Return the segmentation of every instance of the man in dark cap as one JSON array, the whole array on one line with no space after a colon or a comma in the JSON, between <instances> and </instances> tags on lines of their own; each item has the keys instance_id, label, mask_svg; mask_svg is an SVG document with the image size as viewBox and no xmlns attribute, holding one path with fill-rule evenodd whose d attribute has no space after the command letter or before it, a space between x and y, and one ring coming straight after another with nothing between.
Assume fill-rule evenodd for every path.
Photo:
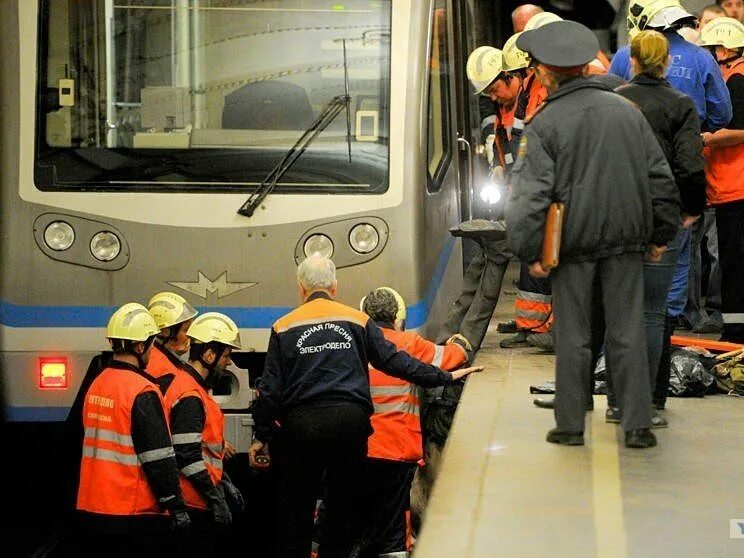
<instances>
[{"instance_id":1,"label":"man in dark cap","mask_svg":"<svg viewBox=\"0 0 744 558\"><path fill-rule=\"evenodd\" d=\"M627 447L644 448L657 445L651 430L651 393L648 379L643 318L643 257L659 258L667 243L674 238L680 219L679 199L671 171L652 131L641 112L600 83L584 77L587 63L595 57L599 45L592 31L579 23L561 20L521 34L516 45L530 54L539 80L550 91L545 103L525 128L513 172L512 189L506 212L510 248L530 267L530 272L537 277L551 276L554 302L557 363L555 409L557 427L548 432L547 442L570 445L582 445L592 353L592 325L601 311L604 318L606 351L613 380L621 393L625 442ZM548 206L556 201L566 205L559 265L550 272L541 263L541 247Z\"/></svg>"}]
</instances>

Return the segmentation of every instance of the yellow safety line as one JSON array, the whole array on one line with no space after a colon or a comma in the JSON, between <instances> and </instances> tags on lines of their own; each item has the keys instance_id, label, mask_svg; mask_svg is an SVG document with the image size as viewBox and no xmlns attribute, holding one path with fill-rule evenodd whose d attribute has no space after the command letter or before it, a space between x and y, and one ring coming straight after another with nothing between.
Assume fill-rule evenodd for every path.
<instances>
[{"instance_id":1,"label":"yellow safety line","mask_svg":"<svg viewBox=\"0 0 744 558\"><path fill-rule=\"evenodd\" d=\"M603 423L604 413L594 412L598 420L593 421L591 445L592 457L593 493L596 554L597 558L627 558L627 536L624 519L617 434L615 425Z\"/></svg>"}]
</instances>

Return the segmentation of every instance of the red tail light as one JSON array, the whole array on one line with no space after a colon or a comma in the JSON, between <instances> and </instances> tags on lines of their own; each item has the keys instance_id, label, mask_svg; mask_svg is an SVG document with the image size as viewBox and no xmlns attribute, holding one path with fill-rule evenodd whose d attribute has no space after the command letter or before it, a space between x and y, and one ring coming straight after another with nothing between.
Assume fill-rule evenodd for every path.
<instances>
[{"instance_id":1,"label":"red tail light","mask_svg":"<svg viewBox=\"0 0 744 558\"><path fill-rule=\"evenodd\" d=\"M39 387L42 389L66 389L68 386L68 366L66 358L51 358L43 357L39 359Z\"/></svg>"}]
</instances>

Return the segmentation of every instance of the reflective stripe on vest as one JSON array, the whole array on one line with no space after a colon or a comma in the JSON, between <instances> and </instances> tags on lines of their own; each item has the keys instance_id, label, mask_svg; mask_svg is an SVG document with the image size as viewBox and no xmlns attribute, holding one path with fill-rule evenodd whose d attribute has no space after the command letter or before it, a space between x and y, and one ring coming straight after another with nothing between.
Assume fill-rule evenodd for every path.
<instances>
[{"instance_id":1,"label":"reflective stripe on vest","mask_svg":"<svg viewBox=\"0 0 744 558\"><path fill-rule=\"evenodd\" d=\"M421 433L419 401L417 395L417 388L413 385L397 378L390 377L370 366L370 392L374 409L371 421L374 432L368 440L368 456L374 458L415 462L423 457Z\"/></svg>"},{"instance_id":2,"label":"reflective stripe on vest","mask_svg":"<svg viewBox=\"0 0 744 558\"><path fill-rule=\"evenodd\" d=\"M541 333L549 330L552 322L552 296L533 292L518 290L515 303L516 315L515 319L517 328L530 330L537 333Z\"/></svg>"},{"instance_id":3,"label":"reflective stripe on vest","mask_svg":"<svg viewBox=\"0 0 744 558\"><path fill-rule=\"evenodd\" d=\"M165 395L166 411L170 417L171 411L179 402L187 397L197 397L201 402L205 415L204 427L201 433L180 433L173 436L174 445L193 443L201 442L202 460L181 468L180 484L186 504L197 509L207 509L206 501L187 478L202 471L206 470L215 486L222 480L223 473L224 443L224 416L219 406L201 385L186 370L180 369L174 373L174 378Z\"/></svg>"},{"instance_id":4,"label":"reflective stripe on vest","mask_svg":"<svg viewBox=\"0 0 744 558\"><path fill-rule=\"evenodd\" d=\"M163 514L144 473L142 464L174 455L172 446L135 454L132 438L131 410L136 397L143 393L152 391L162 400L159 389L144 376L124 369L106 368L93 382L85 396L83 406L83 419L84 435L77 504L79 510L94 513L112 515L136 515Z\"/></svg>"}]
</instances>

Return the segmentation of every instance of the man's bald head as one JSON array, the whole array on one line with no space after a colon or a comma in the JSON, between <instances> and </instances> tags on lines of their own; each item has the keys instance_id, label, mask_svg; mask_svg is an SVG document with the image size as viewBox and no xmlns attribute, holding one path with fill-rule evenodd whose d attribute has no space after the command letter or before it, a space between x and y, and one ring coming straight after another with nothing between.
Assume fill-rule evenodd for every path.
<instances>
[{"instance_id":1,"label":"man's bald head","mask_svg":"<svg viewBox=\"0 0 744 558\"><path fill-rule=\"evenodd\" d=\"M517 7L512 13L512 18L514 33L523 31L525 26L529 19L535 15L544 11L541 7L533 4L524 4Z\"/></svg>"}]
</instances>

